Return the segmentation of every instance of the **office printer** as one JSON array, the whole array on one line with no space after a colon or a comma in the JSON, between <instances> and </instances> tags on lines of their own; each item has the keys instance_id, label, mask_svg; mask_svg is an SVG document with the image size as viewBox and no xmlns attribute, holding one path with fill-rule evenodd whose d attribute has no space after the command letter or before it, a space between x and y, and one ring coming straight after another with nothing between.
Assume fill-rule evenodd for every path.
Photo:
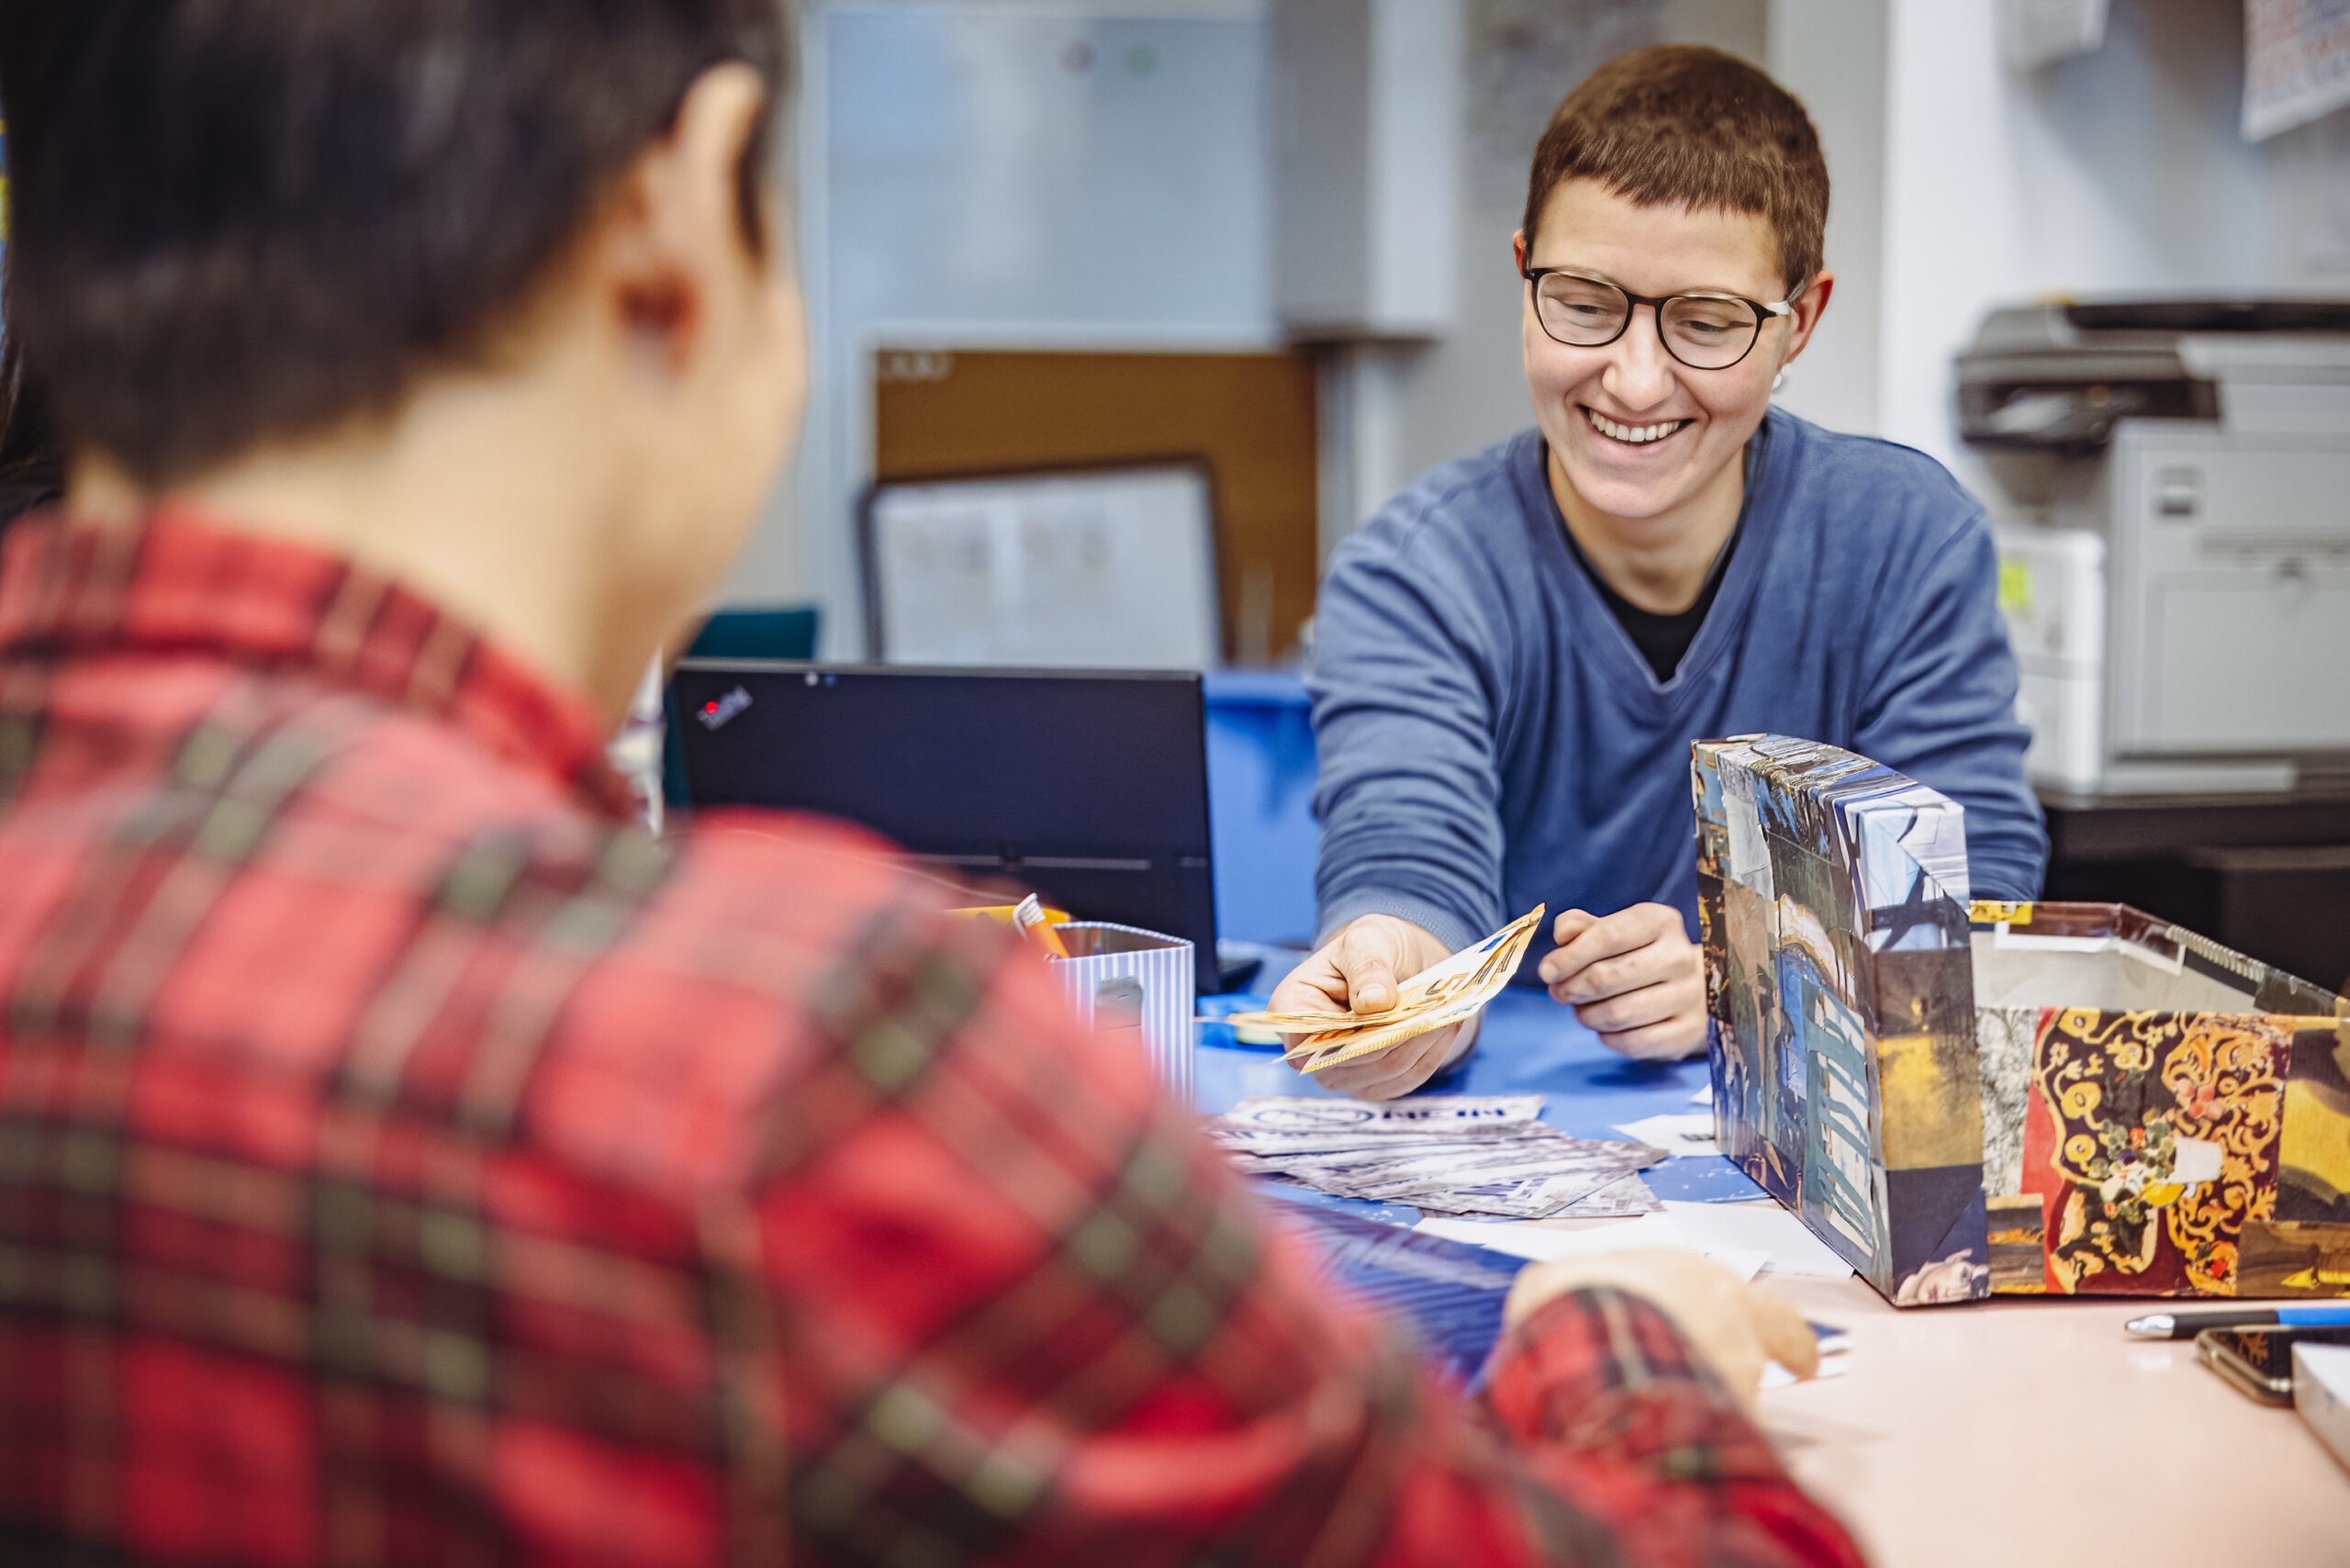
<instances>
[{"instance_id":1,"label":"office printer","mask_svg":"<svg viewBox=\"0 0 2350 1568\"><path fill-rule=\"evenodd\" d=\"M2350 784L2350 301L2161 301L2042 304L1990 310L1955 364L1961 433L1992 471L2000 490L2001 599L2023 671L2020 711L2035 733L2026 767L2036 780L2088 794L2287 790L2333 774Z\"/></svg>"}]
</instances>

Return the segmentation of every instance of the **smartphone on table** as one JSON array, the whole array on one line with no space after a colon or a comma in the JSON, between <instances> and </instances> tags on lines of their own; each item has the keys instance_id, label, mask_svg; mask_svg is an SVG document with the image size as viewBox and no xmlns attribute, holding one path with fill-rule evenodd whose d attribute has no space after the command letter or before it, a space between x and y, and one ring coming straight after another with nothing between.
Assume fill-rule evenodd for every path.
<instances>
[{"instance_id":1,"label":"smartphone on table","mask_svg":"<svg viewBox=\"0 0 2350 1568\"><path fill-rule=\"evenodd\" d=\"M2350 1344L2350 1327L2279 1327L2203 1329L2194 1338L2199 1360L2250 1397L2266 1404L2288 1407L2293 1402L2292 1346L2296 1343Z\"/></svg>"}]
</instances>

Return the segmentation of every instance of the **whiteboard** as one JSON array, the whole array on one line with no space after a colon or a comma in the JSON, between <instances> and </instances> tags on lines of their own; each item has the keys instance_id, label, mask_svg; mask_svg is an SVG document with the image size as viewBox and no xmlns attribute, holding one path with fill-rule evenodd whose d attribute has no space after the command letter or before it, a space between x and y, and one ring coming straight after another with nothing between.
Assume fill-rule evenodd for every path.
<instances>
[{"instance_id":1,"label":"whiteboard","mask_svg":"<svg viewBox=\"0 0 2350 1568\"><path fill-rule=\"evenodd\" d=\"M1224 6L1166 6L1203 16L1090 16L1071 7L951 3L831 8L826 17L822 129L830 303L845 349L861 341L860 323L1078 325L1141 343L1213 335L1236 341L1277 342L1272 307L1266 24Z\"/></svg>"},{"instance_id":2,"label":"whiteboard","mask_svg":"<svg viewBox=\"0 0 2350 1568\"><path fill-rule=\"evenodd\" d=\"M881 663L948 666L1206 669L1219 663L1212 493L1205 468L1190 463L953 479L891 482L876 487L866 510L863 538L870 656Z\"/></svg>"}]
</instances>

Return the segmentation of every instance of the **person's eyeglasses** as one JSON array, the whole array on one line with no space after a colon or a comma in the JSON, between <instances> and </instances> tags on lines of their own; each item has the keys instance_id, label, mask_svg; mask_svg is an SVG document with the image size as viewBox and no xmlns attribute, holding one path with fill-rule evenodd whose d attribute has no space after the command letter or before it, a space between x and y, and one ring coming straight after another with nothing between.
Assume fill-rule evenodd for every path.
<instances>
[{"instance_id":1,"label":"person's eyeglasses","mask_svg":"<svg viewBox=\"0 0 2350 1568\"><path fill-rule=\"evenodd\" d=\"M1654 308L1660 338L1668 353L1682 364L1696 369L1726 369L1738 364L1751 352L1763 325L1774 317L1793 317L1791 303L1764 303L1731 295L1687 294L1653 298L1633 295L1613 284L1551 268L1529 268L1523 273L1534 293L1537 317L1547 335L1564 346L1602 347L1616 342L1627 330L1636 306Z\"/></svg>"}]
</instances>

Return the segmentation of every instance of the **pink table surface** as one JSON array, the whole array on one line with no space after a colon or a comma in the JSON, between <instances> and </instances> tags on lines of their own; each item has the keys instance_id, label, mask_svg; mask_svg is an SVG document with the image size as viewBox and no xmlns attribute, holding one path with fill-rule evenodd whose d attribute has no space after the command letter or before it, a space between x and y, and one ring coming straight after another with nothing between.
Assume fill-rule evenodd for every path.
<instances>
[{"instance_id":1,"label":"pink table surface","mask_svg":"<svg viewBox=\"0 0 2350 1568\"><path fill-rule=\"evenodd\" d=\"M2154 1342L2125 1338L2123 1321L2173 1305L2143 1299L2007 1299L1959 1307L1895 1311L1858 1278L1833 1281L1765 1273L1760 1281L1791 1297L1812 1319L1850 1328L1853 1340L1848 1374L1763 1393L1760 1413L1795 1474L1843 1518L1881 1568L2030 1564L2292 1568L2350 1565L2350 1477L2292 1410L2257 1405L2199 1364L2190 1341Z\"/></svg>"}]
</instances>

